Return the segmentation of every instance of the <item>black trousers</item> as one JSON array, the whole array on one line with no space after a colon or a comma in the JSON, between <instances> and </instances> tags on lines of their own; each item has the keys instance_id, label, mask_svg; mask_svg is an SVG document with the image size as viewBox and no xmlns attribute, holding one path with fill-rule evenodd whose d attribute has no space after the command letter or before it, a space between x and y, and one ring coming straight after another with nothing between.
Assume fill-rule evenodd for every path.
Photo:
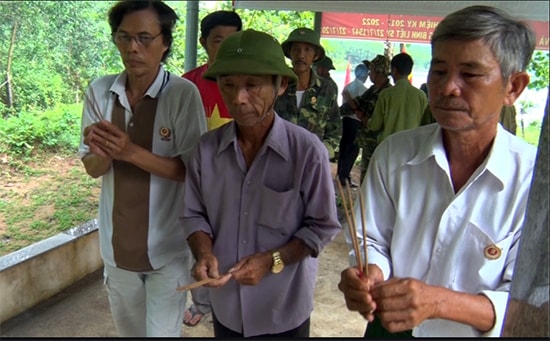
<instances>
[{"instance_id":1,"label":"black trousers","mask_svg":"<svg viewBox=\"0 0 550 341\"><path fill-rule=\"evenodd\" d=\"M350 178L350 173L358 156L360 149L356 141L357 134L361 124L361 122L355 119L345 116L342 120L342 135L339 146L339 156L337 166L337 173L338 177L342 182Z\"/></svg>"},{"instance_id":2,"label":"black trousers","mask_svg":"<svg viewBox=\"0 0 550 341\"><path fill-rule=\"evenodd\" d=\"M373 322L368 323L364 336L364 338L369 339L377 339L394 338L392 339L406 338L408 339L413 338L412 334L412 330L402 331L404 332L392 333L388 332L381 324L380 320L376 316Z\"/></svg>"},{"instance_id":3,"label":"black trousers","mask_svg":"<svg viewBox=\"0 0 550 341\"><path fill-rule=\"evenodd\" d=\"M288 331L276 334L267 334L250 337L253 338L262 338L266 339L271 338L309 338L310 330L310 317L306 321L296 328ZM212 312L214 331L214 338L244 338L243 334L234 331L222 325L217 319Z\"/></svg>"}]
</instances>

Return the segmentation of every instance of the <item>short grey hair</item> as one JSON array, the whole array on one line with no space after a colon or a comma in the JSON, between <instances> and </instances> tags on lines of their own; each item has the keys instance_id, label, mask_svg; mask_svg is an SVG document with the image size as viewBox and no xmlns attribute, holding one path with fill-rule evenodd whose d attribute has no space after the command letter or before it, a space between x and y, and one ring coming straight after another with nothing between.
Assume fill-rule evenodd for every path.
<instances>
[{"instance_id":1,"label":"short grey hair","mask_svg":"<svg viewBox=\"0 0 550 341\"><path fill-rule=\"evenodd\" d=\"M431 39L432 48L436 42L456 39L464 41L474 41L480 39L489 46L500 66L502 78L506 80L515 72L526 71L532 56L536 42L536 37L532 28L526 23L511 16L503 10L498 8L478 5L468 7L450 14L439 23L434 32Z\"/></svg>"}]
</instances>

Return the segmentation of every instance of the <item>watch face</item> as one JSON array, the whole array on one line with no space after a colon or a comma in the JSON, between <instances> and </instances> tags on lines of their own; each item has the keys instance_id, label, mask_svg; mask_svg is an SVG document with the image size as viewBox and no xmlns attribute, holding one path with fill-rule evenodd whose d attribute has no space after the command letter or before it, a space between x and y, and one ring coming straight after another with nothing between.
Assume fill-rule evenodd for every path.
<instances>
[{"instance_id":1,"label":"watch face","mask_svg":"<svg viewBox=\"0 0 550 341\"><path fill-rule=\"evenodd\" d=\"M279 251L275 251L272 255L273 259L273 264L271 268L271 272L275 274L276 274L282 271L284 267L284 263L282 259Z\"/></svg>"},{"instance_id":2,"label":"watch face","mask_svg":"<svg viewBox=\"0 0 550 341\"><path fill-rule=\"evenodd\" d=\"M280 263L273 264L271 271L276 274L282 271L284 267L284 265L282 262Z\"/></svg>"}]
</instances>

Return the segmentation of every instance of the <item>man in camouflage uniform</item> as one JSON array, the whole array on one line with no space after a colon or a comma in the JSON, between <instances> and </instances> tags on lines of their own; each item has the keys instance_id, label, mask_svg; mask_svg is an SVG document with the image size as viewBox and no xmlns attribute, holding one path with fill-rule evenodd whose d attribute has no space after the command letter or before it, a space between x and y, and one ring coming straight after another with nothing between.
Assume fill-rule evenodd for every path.
<instances>
[{"instance_id":1,"label":"man in camouflage uniform","mask_svg":"<svg viewBox=\"0 0 550 341\"><path fill-rule=\"evenodd\" d=\"M335 156L335 151L339 143L341 130L341 122L338 111L337 98L338 91L331 82L318 76L311 68L314 61L322 59L325 55L324 49L320 44L320 36L312 30L307 28L298 28L291 32L287 40L281 44L286 57L291 59L293 69L298 77L298 81L290 84L284 94L278 97L274 110L283 118L305 128L319 137L327 148L331 161Z\"/></svg>"},{"instance_id":2,"label":"man in camouflage uniform","mask_svg":"<svg viewBox=\"0 0 550 341\"><path fill-rule=\"evenodd\" d=\"M362 150L361 165L361 183L364 177L372 154L377 145L377 134L368 130L367 123L372 115L380 91L391 86L389 81L390 67L390 61L385 55L377 55L372 61L364 60L363 62L369 69L369 77L373 85L364 93L360 96L350 99L340 107L340 114L345 115L355 113L361 121L361 125L357 137L357 143Z\"/></svg>"},{"instance_id":3,"label":"man in camouflage uniform","mask_svg":"<svg viewBox=\"0 0 550 341\"><path fill-rule=\"evenodd\" d=\"M317 75L321 77L330 81L334 86L338 91L338 87L336 83L330 74L330 71L335 69L333 62L331 58L327 56L324 57L324 58L314 63L314 70L316 71Z\"/></svg>"}]
</instances>

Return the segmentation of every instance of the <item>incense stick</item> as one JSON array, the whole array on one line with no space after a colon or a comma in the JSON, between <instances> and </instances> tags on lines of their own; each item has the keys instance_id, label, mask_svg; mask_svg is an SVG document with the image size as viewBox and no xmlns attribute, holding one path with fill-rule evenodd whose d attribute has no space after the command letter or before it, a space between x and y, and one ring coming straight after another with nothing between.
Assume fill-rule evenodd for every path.
<instances>
[{"instance_id":1,"label":"incense stick","mask_svg":"<svg viewBox=\"0 0 550 341\"><path fill-rule=\"evenodd\" d=\"M182 291L189 290L202 286L211 282L215 280L219 279L219 277L217 278L209 278L198 281L185 286L179 287L175 290L179 291Z\"/></svg>"},{"instance_id":2,"label":"incense stick","mask_svg":"<svg viewBox=\"0 0 550 341\"><path fill-rule=\"evenodd\" d=\"M362 265L359 240L358 242L357 237L357 224L355 218L355 214L352 195L351 193L351 189L348 182L346 182L346 188L348 196L349 201L348 204L349 209L349 213L351 217L352 224L352 228L354 233L355 238L353 238L354 246L354 248L359 256L359 261L357 265L360 270L362 271L363 266Z\"/></svg>"},{"instance_id":3,"label":"incense stick","mask_svg":"<svg viewBox=\"0 0 550 341\"><path fill-rule=\"evenodd\" d=\"M363 262L361 258L361 250L360 245L357 239L357 230L354 212L353 211L353 202L350 187L348 183L346 183L347 196L348 200L346 200L346 196L342 187L342 186L337 178L336 181L344 209L346 220L348 224L353 248L355 253L358 269L366 276L368 276L368 259L367 250L366 227L366 220L363 196L360 187L359 192L359 202L361 217L363 245Z\"/></svg>"},{"instance_id":4,"label":"incense stick","mask_svg":"<svg viewBox=\"0 0 550 341\"><path fill-rule=\"evenodd\" d=\"M348 209L348 204L344 192L340 183L339 179L336 179L336 181L342 203L344 207L346 221L347 221L353 248L355 253L356 261L360 271L362 271L361 258L359 247L357 240L357 238L355 226L354 219L350 218L350 214L352 218L353 217Z\"/></svg>"},{"instance_id":5,"label":"incense stick","mask_svg":"<svg viewBox=\"0 0 550 341\"><path fill-rule=\"evenodd\" d=\"M361 214L362 232L363 241L364 261L364 273L368 278L368 262L367 249L366 228L366 219L364 207L364 201L362 193L361 186L359 189L359 201Z\"/></svg>"},{"instance_id":6,"label":"incense stick","mask_svg":"<svg viewBox=\"0 0 550 341\"><path fill-rule=\"evenodd\" d=\"M91 105L92 113L95 119L97 119L98 122L102 120L104 120L104 118L99 109L96 102L92 101L88 95L87 91L85 94L86 100Z\"/></svg>"}]
</instances>

